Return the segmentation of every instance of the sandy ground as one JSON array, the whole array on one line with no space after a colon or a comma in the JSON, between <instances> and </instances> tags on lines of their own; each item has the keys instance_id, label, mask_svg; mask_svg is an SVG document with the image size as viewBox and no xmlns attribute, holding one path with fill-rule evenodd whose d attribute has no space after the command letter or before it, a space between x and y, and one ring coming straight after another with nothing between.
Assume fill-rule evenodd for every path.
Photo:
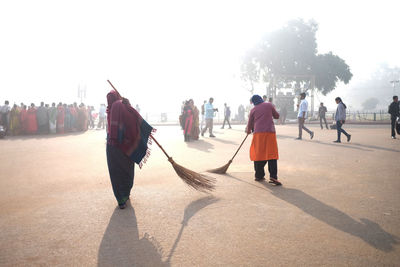
<instances>
[{"instance_id":1,"label":"sandy ground","mask_svg":"<svg viewBox=\"0 0 400 267\"><path fill-rule=\"evenodd\" d=\"M284 185L280 187L254 181L253 167L248 155L251 140L247 140L242 150L229 168L227 175L209 174L217 179L217 190L209 195L191 190L177 177L170 164L158 148L153 145L152 156L141 171L137 167L131 202L126 210L117 210L109 179L105 155L105 135L103 131L91 131L81 134L58 136L8 138L0 142L0 266L42 265L91 266L318 266L391 266L400 265L400 140L391 140L389 126L344 126L352 135L351 143L334 144L336 131L321 130L315 125L310 127L317 133L312 141L305 133L303 141L296 141L297 129L295 125L277 127L280 157L278 174ZM243 126L236 126L230 130L215 129L216 139L206 137L197 142L185 143L178 127L158 127L157 138L178 163L199 172L225 165L244 137Z\"/></svg>"}]
</instances>

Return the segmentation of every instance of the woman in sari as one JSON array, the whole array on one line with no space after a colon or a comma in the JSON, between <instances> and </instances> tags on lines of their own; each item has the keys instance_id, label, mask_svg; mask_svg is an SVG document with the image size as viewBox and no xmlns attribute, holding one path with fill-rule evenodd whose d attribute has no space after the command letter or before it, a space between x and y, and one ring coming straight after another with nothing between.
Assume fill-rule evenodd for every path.
<instances>
[{"instance_id":1,"label":"woman in sari","mask_svg":"<svg viewBox=\"0 0 400 267\"><path fill-rule=\"evenodd\" d=\"M194 140L198 140L199 138L200 131L199 124L199 112L198 108L194 105L194 101L191 99L190 98L189 102L193 112L193 120L191 132L190 138Z\"/></svg>"},{"instance_id":2,"label":"woman in sari","mask_svg":"<svg viewBox=\"0 0 400 267\"><path fill-rule=\"evenodd\" d=\"M56 131L58 133L64 133L64 125L65 111L63 106L61 102L60 102L57 108L57 114Z\"/></svg>"},{"instance_id":3,"label":"woman in sari","mask_svg":"<svg viewBox=\"0 0 400 267\"><path fill-rule=\"evenodd\" d=\"M71 132L71 115L69 107L67 104L65 104L63 105L64 109L64 132Z\"/></svg>"},{"instance_id":4,"label":"woman in sari","mask_svg":"<svg viewBox=\"0 0 400 267\"><path fill-rule=\"evenodd\" d=\"M27 114L27 133L32 134L36 134L37 132L38 127L37 122L37 111L35 105L32 103L30 108L28 109Z\"/></svg>"},{"instance_id":5,"label":"woman in sari","mask_svg":"<svg viewBox=\"0 0 400 267\"><path fill-rule=\"evenodd\" d=\"M184 129L183 127L184 139L185 143L186 142L190 141L190 136L192 131L193 123L193 111L189 101L187 101L183 109L183 115L182 117Z\"/></svg>"},{"instance_id":6,"label":"woman in sari","mask_svg":"<svg viewBox=\"0 0 400 267\"><path fill-rule=\"evenodd\" d=\"M254 108L250 111L248 124L246 130L247 134L253 133L253 137L250 149L250 159L254 161L255 177L255 181L263 181L265 174L264 167L268 161L268 169L270 178L270 182L276 185L282 185L278 180L277 171L278 149L275 128L273 119L279 119L279 114L275 109L272 103L268 102L264 102L260 95L255 95L251 98L251 102L254 104Z\"/></svg>"},{"instance_id":7,"label":"woman in sari","mask_svg":"<svg viewBox=\"0 0 400 267\"><path fill-rule=\"evenodd\" d=\"M23 134L26 134L28 130L28 114L26 109L26 105L22 105L21 111L20 114L21 129L21 133Z\"/></svg>"},{"instance_id":8,"label":"woman in sari","mask_svg":"<svg viewBox=\"0 0 400 267\"><path fill-rule=\"evenodd\" d=\"M82 104L79 106L78 113L78 131L86 131L87 129L87 111L84 104Z\"/></svg>"},{"instance_id":9,"label":"woman in sari","mask_svg":"<svg viewBox=\"0 0 400 267\"><path fill-rule=\"evenodd\" d=\"M20 116L20 110L16 104L14 104L14 105L10 112L10 127L11 133L12 135L16 135L20 134L21 129Z\"/></svg>"},{"instance_id":10,"label":"woman in sari","mask_svg":"<svg viewBox=\"0 0 400 267\"><path fill-rule=\"evenodd\" d=\"M149 156L148 146L147 146L150 134L153 132L153 128L149 125L131 105L127 99L122 98L114 89L107 94L107 100L108 104L107 111L107 144L106 151L108 168L114 195L118 203L119 209L124 209L130 197L130 193L133 186L134 178L134 163L137 163L140 168Z\"/></svg>"}]
</instances>

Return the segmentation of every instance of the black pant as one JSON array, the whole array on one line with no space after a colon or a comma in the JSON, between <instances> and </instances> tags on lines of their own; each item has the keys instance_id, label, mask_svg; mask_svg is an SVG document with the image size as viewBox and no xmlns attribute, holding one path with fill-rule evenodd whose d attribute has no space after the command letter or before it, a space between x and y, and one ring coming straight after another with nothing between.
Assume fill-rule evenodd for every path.
<instances>
[{"instance_id":1,"label":"black pant","mask_svg":"<svg viewBox=\"0 0 400 267\"><path fill-rule=\"evenodd\" d=\"M391 120L391 134L394 138L396 135L395 129L396 127L396 117L393 117L392 115Z\"/></svg>"},{"instance_id":2,"label":"black pant","mask_svg":"<svg viewBox=\"0 0 400 267\"><path fill-rule=\"evenodd\" d=\"M337 141L341 141L341 133L345 134L346 137L350 136L349 135L342 127L343 124L339 121L336 122L337 128Z\"/></svg>"},{"instance_id":3,"label":"black pant","mask_svg":"<svg viewBox=\"0 0 400 267\"><path fill-rule=\"evenodd\" d=\"M225 124L226 121L229 126L230 129L231 127L229 120L229 117L227 116L225 116L223 123L222 128L224 128Z\"/></svg>"},{"instance_id":4,"label":"black pant","mask_svg":"<svg viewBox=\"0 0 400 267\"><path fill-rule=\"evenodd\" d=\"M257 179L261 179L264 178L265 174L264 168L267 162L267 161L254 161L255 176ZM268 170L270 175L270 177L277 179L277 160L268 160Z\"/></svg>"}]
</instances>

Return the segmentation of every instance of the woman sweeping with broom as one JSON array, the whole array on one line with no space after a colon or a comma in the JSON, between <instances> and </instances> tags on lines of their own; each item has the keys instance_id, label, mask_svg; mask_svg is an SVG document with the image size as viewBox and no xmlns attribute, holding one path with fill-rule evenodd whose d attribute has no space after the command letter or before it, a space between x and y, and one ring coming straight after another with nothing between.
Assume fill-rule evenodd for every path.
<instances>
[{"instance_id":1,"label":"woman sweeping with broom","mask_svg":"<svg viewBox=\"0 0 400 267\"><path fill-rule=\"evenodd\" d=\"M120 209L124 209L132 188L134 179L134 163L138 164L140 168L149 155L148 146L147 146L150 134L152 133L153 129L130 104L128 100L121 97L117 91L111 90L107 95L108 106L107 109L107 121L108 125L107 132L107 146L106 151L108 167L113 190L115 196L117 200Z\"/></svg>"},{"instance_id":2,"label":"woman sweeping with broom","mask_svg":"<svg viewBox=\"0 0 400 267\"><path fill-rule=\"evenodd\" d=\"M250 159L254 161L255 177L255 181L260 181L265 180L265 174L264 167L268 161L268 169L270 176L270 183L274 183L276 185L282 185L278 180L277 173L277 169L278 151L276 135L273 119L279 119L279 114L271 103L262 101L264 100L258 95L254 95L251 100L255 107L251 110L246 130L247 134L253 133L253 138L250 150Z\"/></svg>"}]
</instances>

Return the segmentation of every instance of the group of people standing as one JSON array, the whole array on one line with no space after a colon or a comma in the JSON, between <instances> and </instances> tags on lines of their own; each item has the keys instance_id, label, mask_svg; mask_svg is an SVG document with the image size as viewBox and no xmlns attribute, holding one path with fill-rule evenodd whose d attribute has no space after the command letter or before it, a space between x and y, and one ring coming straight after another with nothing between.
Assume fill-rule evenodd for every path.
<instances>
[{"instance_id":1,"label":"group of people standing","mask_svg":"<svg viewBox=\"0 0 400 267\"><path fill-rule=\"evenodd\" d=\"M60 102L57 106L55 102L50 106L41 102L40 106L36 107L34 103L27 107L27 106L22 103L19 107L16 103L10 108L9 101L5 101L5 104L0 108L1 118L0 124L5 128L5 133L12 135L39 134L51 134L81 131L85 131L89 128L94 128L94 120L97 114L93 114L94 108L93 106L86 107L83 103L78 106L77 103L68 105Z\"/></svg>"}]
</instances>

